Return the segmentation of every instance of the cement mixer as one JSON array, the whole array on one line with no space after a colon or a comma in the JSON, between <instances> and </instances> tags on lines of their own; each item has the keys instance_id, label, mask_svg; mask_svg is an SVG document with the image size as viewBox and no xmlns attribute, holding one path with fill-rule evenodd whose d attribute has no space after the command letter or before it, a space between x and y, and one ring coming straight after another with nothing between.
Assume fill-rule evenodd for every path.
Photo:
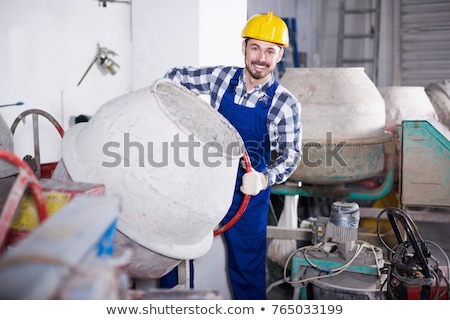
<instances>
[{"instance_id":1,"label":"cement mixer","mask_svg":"<svg viewBox=\"0 0 450 320\"><path fill-rule=\"evenodd\" d=\"M212 244L214 228L218 225L226 213L232 201L236 174L244 149L244 144L239 134L229 122L199 97L173 81L166 79L159 79L151 86L119 97L104 104L88 122L77 124L67 131L62 142L62 159L55 170L53 178L105 184L106 193L118 195L122 198L123 212L119 218L115 243L115 254L119 255L131 246L135 253L126 270L132 278L159 278L171 270L183 260L199 258L209 250Z\"/></svg>"},{"instance_id":2,"label":"cement mixer","mask_svg":"<svg viewBox=\"0 0 450 320\"><path fill-rule=\"evenodd\" d=\"M436 82L430 83L425 89L426 92L439 118L439 121L443 124L450 130L450 79L445 79L447 80L443 80Z\"/></svg>"},{"instance_id":3,"label":"cement mixer","mask_svg":"<svg viewBox=\"0 0 450 320\"><path fill-rule=\"evenodd\" d=\"M371 80L365 73L363 68L288 68L279 81L298 98L302 106L303 140L302 148L303 152L302 162L289 180L293 183L301 183L301 187L293 186L276 186L272 192L277 194L328 197L371 200L381 198L390 191L392 184L392 157L385 158L386 154L392 155L393 142L392 133L385 131L385 105L384 100ZM387 172L385 182L375 189L364 192L358 190L341 188L342 186L367 179L383 173Z\"/></svg>"}]
</instances>

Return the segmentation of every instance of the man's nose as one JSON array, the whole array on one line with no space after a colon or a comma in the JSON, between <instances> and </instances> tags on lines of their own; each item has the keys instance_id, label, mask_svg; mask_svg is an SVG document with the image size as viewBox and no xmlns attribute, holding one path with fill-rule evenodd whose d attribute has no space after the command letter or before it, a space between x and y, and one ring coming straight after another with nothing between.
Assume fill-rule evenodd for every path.
<instances>
[{"instance_id":1,"label":"man's nose","mask_svg":"<svg viewBox=\"0 0 450 320\"><path fill-rule=\"evenodd\" d=\"M265 52L261 51L259 54L259 59L260 61L264 61L266 60L266 56Z\"/></svg>"}]
</instances>

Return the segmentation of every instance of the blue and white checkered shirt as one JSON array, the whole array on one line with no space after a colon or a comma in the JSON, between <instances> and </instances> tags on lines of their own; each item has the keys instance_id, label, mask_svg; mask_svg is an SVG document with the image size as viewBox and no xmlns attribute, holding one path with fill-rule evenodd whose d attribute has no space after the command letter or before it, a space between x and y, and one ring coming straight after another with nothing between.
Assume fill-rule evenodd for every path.
<instances>
[{"instance_id":1,"label":"blue and white checkered shirt","mask_svg":"<svg viewBox=\"0 0 450 320\"><path fill-rule=\"evenodd\" d=\"M297 167L301 158L301 149L302 131L300 119L301 111L301 107L299 101L285 88L280 84L277 89L268 113L267 125L271 147L271 151L277 152L278 156L267 169L265 173L268 179L268 185L279 184L287 180ZM166 73L165 77L175 80L195 93L202 95L206 94L210 96L210 103L218 111L223 95L228 87L229 83L238 67L222 66L196 68L194 67L187 67L173 68ZM254 107L259 99L263 98L266 90L275 80L273 74L268 81L261 85L256 87L250 92L246 93L246 84L245 73L243 72L240 77L235 92L235 103L249 107Z\"/></svg>"}]
</instances>

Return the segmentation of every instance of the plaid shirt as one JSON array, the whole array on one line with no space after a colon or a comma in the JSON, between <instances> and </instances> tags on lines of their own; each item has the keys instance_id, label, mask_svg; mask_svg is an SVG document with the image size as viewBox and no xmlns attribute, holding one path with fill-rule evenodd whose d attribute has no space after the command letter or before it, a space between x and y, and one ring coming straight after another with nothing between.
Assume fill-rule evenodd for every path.
<instances>
[{"instance_id":1,"label":"plaid shirt","mask_svg":"<svg viewBox=\"0 0 450 320\"><path fill-rule=\"evenodd\" d=\"M301 158L301 143L302 135L300 118L301 108L299 101L285 88L279 84L268 113L267 124L271 147L271 151L277 152L278 156L264 172L268 179L268 185L279 184L287 180L297 167ZM228 87L229 83L238 67L221 66L196 68L190 67L173 68L166 73L165 77L179 82L193 92L201 95L206 94L210 96L210 103L218 111L223 95ZM246 92L246 84L245 73L243 72L240 77L235 92L235 103L249 107L255 107L258 100L264 97L265 91L275 80L273 74L268 81L261 85L256 87L249 93Z\"/></svg>"}]
</instances>

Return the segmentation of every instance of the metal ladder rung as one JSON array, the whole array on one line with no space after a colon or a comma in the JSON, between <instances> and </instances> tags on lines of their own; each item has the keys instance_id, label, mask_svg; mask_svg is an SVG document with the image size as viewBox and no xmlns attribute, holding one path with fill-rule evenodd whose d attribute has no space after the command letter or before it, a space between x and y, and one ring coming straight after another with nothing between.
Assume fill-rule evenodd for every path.
<instances>
[{"instance_id":1,"label":"metal ladder rung","mask_svg":"<svg viewBox=\"0 0 450 320\"><path fill-rule=\"evenodd\" d=\"M378 75L378 70L379 48L381 5L381 0L376 0L372 3L373 7L357 8L346 8L346 0L340 0L339 9L338 36L337 57L337 61L336 63L337 67L341 67L345 64L364 64L368 63L371 64L371 71L370 76L373 82L377 85ZM344 58L344 44L350 44L345 41L345 39L370 39L372 43L372 56L370 59L366 58L354 59L348 58ZM371 21L372 25L369 33L346 33L345 22L348 15L364 14L374 16L374 21ZM356 32L360 30L352 30Z\"/></svg>"},{"instance_id":2,"label":"metal ladder rung","mask_svg":"<svg viewBox=\"0 0 450 320\"><path fill-rule=\"evenodd\" d=\"M371 9L367 8L369 9L349 9L342 11L346 14L361 14L372 13L376 13L377 11L377 9Z\"/></svg>"},{"instance_id":3,"label":"metal ladder rung","mask_svg":"<svg viewBox=\"0 0 450 320\"><path fill-rule=\"evenodd\" d=\"M374 63L374 59L343 59L342 62L343 64L348 63Z\"/></svg>"},{"instance_id":4,"label":"metal ladder rung","mask_svg":"<svg viewBox=\"0 0 450 320\"><path fill-rule=\"evenodd\" d=\"M374 34L344 34L340 36L343 39L353 39L368 38L372 38L376 35Z\"/></svg>"}]
</instances>

